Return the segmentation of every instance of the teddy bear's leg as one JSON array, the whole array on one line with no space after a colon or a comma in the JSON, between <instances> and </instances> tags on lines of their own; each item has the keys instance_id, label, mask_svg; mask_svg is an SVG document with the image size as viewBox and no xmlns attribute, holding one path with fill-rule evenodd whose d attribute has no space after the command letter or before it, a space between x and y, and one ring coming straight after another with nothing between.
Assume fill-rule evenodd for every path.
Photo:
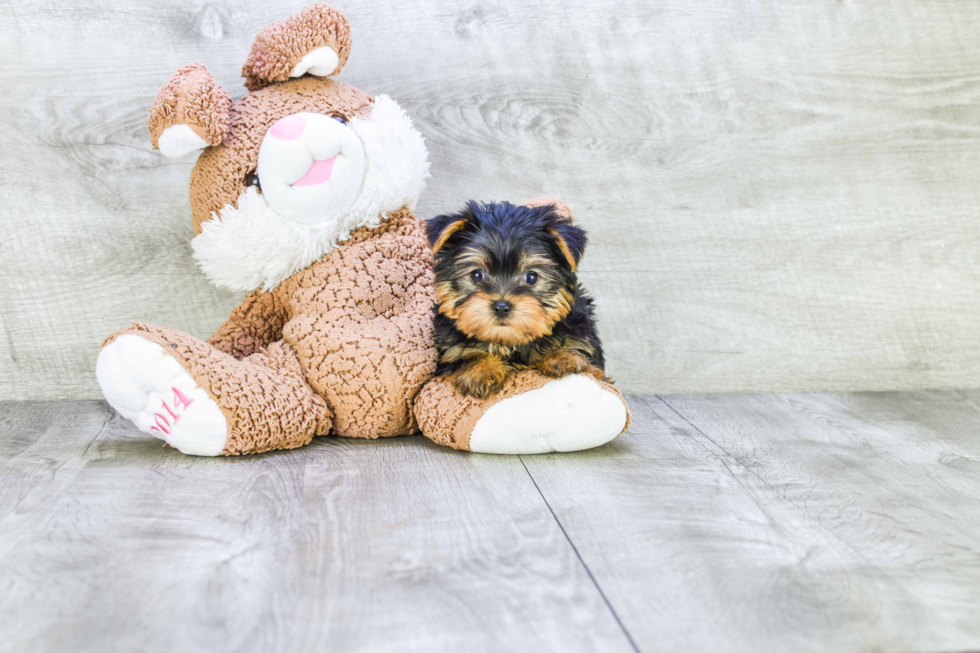
<instances>
[{"instance_id":1,"label":"teddy bear's leg","mask_svg":"<svg viewBox=\"0 0 980 653\"><path fill-rule=\"evenodd\" d=\"M296 353L290 345L279 341L240 361L207 343L175 330L150 325L134 324L108 337L99 356L96 369L99 383L108 402L142 431L164 440L185 454L208 456L242 454L297 447L309 442L314 435L327 434L331 425L331 415L323 399L315 394L305 379Z\"/></svg>"},{"instance_id":2,"label":"teddy bear's leg","mask_svg":"<svg viewBox=\"0 0 980 653\"><path fill-rule=\"evenodd\" d=\"M438 443L455 448L485 453L512 454L546 453L556 451L574 451L597 447L615 438L628 428L630 419L628 406L614 386L584 374L578 374L552 380L533 371L523 371L511 376L498 394L482 400L462 395L448 382L440 378L431 379L420 393L415 406L416 416L423 434Z\"/></svg>"}]
</instances>

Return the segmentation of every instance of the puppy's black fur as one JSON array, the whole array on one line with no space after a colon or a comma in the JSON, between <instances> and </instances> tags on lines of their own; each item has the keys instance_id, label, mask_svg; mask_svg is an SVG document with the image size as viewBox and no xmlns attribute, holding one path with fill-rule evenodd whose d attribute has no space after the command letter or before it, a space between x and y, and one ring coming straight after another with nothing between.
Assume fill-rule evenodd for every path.
<instances>
[{"instance_id":1,"label":"puppy's black fur","mask_svg":"<svg viewBox=\"0 0 980 653\"><path fill-rule=\"evenodd\" d=\"M575 271L587 243L586 234L553 206L527 207L504 202L481 204L471 201L461 212L432 218L426 222L427 237L435 255L436 292L439 302L435 318L436 340L440 355L437 374L447 376L462 393L482 398L498 391L512 370L535 369L552 378L582 372L604 379L604 359L595 324L592 300L578 283Z\"/></svg>"}]
</instances>

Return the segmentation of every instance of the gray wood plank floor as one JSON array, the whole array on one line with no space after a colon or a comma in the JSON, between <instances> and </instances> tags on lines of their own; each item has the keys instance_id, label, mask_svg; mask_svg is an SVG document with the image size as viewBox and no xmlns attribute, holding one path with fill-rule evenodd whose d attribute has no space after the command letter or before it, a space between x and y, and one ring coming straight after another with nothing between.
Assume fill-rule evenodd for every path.
<instances>
[{"instance_id":1,"label":"gray wood plank floor","mask_svg":"<svg viewBox=\"0 0 980 653\"><path fill-rule=\"evenodd\" d=\"M631 396L636 419L632 431L604 448L576 454L500 458L454 452L415 436L374 442L323 438L300 450L239 459L187 458L138 433L99 402L0 402L0 650L6 651L208 650L215 651L966 651L980 648L980 390L902 393Z\"/></svg>"}]
</instances>

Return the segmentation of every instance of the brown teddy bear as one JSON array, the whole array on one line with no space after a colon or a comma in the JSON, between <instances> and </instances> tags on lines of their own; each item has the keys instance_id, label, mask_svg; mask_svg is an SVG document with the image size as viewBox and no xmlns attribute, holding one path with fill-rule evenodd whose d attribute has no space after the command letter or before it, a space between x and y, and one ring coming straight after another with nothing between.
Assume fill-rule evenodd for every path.
<instances>
[{"instance_id":1,"label":"brown teddy bear","mask_svg":"<svg viewBox=\"0 0 980 653\"><path fill-rule=\"evenodd\" d=\"M583 449L603 444L626 429L628 407L614 387L581 374L553 380L528 371L514 375L500 393L482 401L465 397L433 375L437 357L432 331L434 301L432 259L423 230L411 211L429 173L425 143L404 111L386 95L373 96L329 77L340 72L351 52L350 28L342 13L320 3L262 29L242 70L250 93L234 102L203 65L182 67L161 91L150 110L149 129L153 146L171 158L202 150L190 179L194 255L203 272L219 287L250 293L206 342L167 327L135 323L108 337L97 360L97 377L108 403L143 430L187 454L212 456L254 453L302 446L318 435L374 438L419 432L453 448L499 453L526 453Z\"/></svg>"}]
</instances>

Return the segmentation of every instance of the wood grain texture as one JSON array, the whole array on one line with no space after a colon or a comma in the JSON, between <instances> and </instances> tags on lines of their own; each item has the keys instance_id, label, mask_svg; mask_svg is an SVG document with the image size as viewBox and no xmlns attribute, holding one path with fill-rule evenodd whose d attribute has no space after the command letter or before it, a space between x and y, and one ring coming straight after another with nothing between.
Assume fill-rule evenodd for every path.
<instances>
[{"instance_id":1,"label":"wood grain texture","mask_svg":"<svg viewBox=\"0 0 980 653\"><path fill-rule=\"evenodd\" d=\"M980 569L980 484L979 393L955 392L826 395L692 396L664 397L665 401L703 434L863 561L862 575L876 567L879 586L886 580L891 585L890 598L879 602L883 624L904 643L904 650L976 650L980 642Z\"/></svg>"},{"instance_id":2,"label":"wood grain texture","mask_svg":"<svg viewBox=\"0 0 980 653\"><path fill-rule=\"evenodd\" d=\"M428 140L434 175L419 208L423 216L457 208L467 198L520 200L549 192L567 201L592 237L581 275L596 297L611 372L628 392L808 389L902 389L980 386L980 214L980 48L980 5L969 0L895 0L883 3L707 0L702 2L573 0L540 2L338 2L353 25L354 50L342 78L373 93L387 92L404 105ZM239 298L210 287L191 262L187 182L192 160L168 161L151 152L144 122L152 97L176 68L203 61L235 97L243 92L239 72L255 31L304 3L249 0L69 3L31 0L0 3L0 145L0 218L5 236L0 241L0 398L98 398L93 369L100 341L130 319L162 323L205 337L220 323Z\"/></svg>"},{"instance_id":3,"label":"wood grain texture","mask_svg":"<svg viewBox=\"0 0 980 653\"><path fill-rule=\"evenodd\" d=\"M116 419L102 402L0 405L0 651L384 651L631 651L631 646L517 457L471 456L436 446L418 436L374 442L324 438L296 451L245 458L203 459L184 456Z\"/></svg>"},{"instance_id":4,"label":"wood grain texture","mask_svg":"<svg viewBox=\"0 0 980 653\"><path fill-rule=\"evenodd\" d=\"M895 393L630 397L635 426L614 443L585 453L511 457L470 454L437 447L419 436L370 442L322 437L298 450L242 458L202 459L183 456L119 421L102 402L0 402L0 642L0 651L210 650L221 651L625 651L895 653L980 650L980 440L980 391Z\"/></svg>"},{"instance_id":5,"label":"wood grain texture","mask_svg":"<svg viewBox=\"0 0 980 653\"><path fill-rule=\"evenodd\" d=\"M976 508L980 492L978 427L980 393L845 394L841 395L758 395L633 397L634 426L626 436L601 449L579 454L523 457L527 468L639 651L972 651L980 648L980 522Z\"/></svg>"}]
</instances>

